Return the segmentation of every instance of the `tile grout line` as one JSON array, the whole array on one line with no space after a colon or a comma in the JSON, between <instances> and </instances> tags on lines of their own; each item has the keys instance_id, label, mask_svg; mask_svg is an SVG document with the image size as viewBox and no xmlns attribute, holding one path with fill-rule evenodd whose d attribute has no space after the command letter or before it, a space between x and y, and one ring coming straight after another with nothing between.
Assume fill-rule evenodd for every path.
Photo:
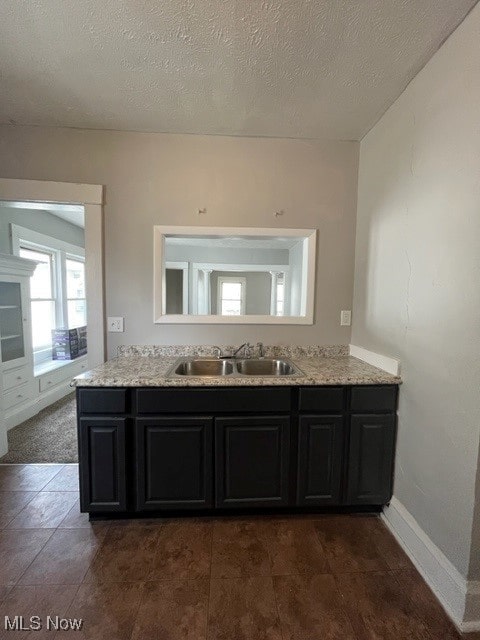
<instances>
[{"instance_id":1,"label":"tile grout line","mask_svg":"<svg viewBox=\"0 0 480 640\"><path fill-rule=\"evenodd\" d=\"M50 530L52 532L45 542L31 561L25 569L19 576L13 585L13 586L17 586L21 579L25 574L41 552L42 552L47 544L50 540L54 534L57 528L50 529L46 528L44 529L10 529L7 531L36 531L34 530L46 531Z\"/></svg>"},{"instance_id":2,"label":"tile grout line","mask_svg":"<svg viewBox=\"0 0 480 640\"><path fill-rule=\"evenodd\" d=\"M106 529L98 548L93 557L89 562L83 575L81 580L80 585L89 584L85 582L85 578L87 575L91 567L94 563L104 544L110 532L111 527L109 525ZM62 531L71 531L76 529L63 528Z\"/></svg>"},{"instance_id":3,"label":"tile grout line","mask_svg":"<svg viewBox=\"0 0 480 640\"><path fill-rule=\"evenodd\" d=\"M274 600L280 633L281 639L284 640L285 637L283 631L283 627L280 615L280 611L279 606L277 595L275 587L273 571L273 562L272 557L270 551L268 528L266 528L264 534L269 561L270 569L270 574L269 576L271 583Z\"/></svg>"},{"instance_id":4,"label":"tile grout line","mask_svg":"<svg viewBox=\"0 0 480 640\"><path fill-rule=\"evenodd\" d=\"M18 513L9 520L2 526L1 525L0 530L9 530L8 528L11 523L23 510L26 506L28 506L33 499L37 497L37 495L41 492L37 491L39 492L30 492L34 494L30 499L22 508ZM27 491L23 492L9 492L1 491L0 494L0 498L3 493L9 493L13 494L20 493L31 493Z\"/></svg>"},{"instance_id":5,"label":"tile grout line","mask_svg":"<svg viewBox=\"0 0 480 640\"><path fill-rule=\"evenodd\" d=\"M213 548L214 532L215 522L211 522L210 555L208 586L207 609L205 633L205 640L207 640L210 620L210 606L212 583L212 576L213 554Z\"/></svg>"},{"instance_id":6,"label":"tile grout line","mask_svg":"<svg viewBox=\"0 0 480 640\"><path fill-rule=\"evenodd\" d=\"M341 608L345 615L352 630L355 639L360 640L359 636L353 623L351 612L351 607L347 606L347 603L344 595L342 592L338 583L337 575L333 574L332 575L334 581L335 587L339 597L339 601Z\"/></svg>"},{"instance_id":7,"label":"tile grout line","mask_svg":"<svg viewBox=\"0 0 480 640\"><path fill-rule=\"evenodd\" d=\"M140 610L145 600L146 596L146 586L149 581L154 581L152 576L152 580L147 579L143 581L138 581L137 583L141 584L141 595L139 599L138 607L136 609L130 633L128 640L132 639L136 626ZM165 527L165 523L161 520L157 539L157 546L153 558L154 563L158 552L158 548L160 544L160 534L161 530ZM151 571L148 577L149 579L151 576ZM119 584L124 584L129 582L123 582ZM109 584L115 584L114 582Z\"/></svg>"},{"instance_id":8,"label":"tile grout line","mask_svg":"<svg viewBox=\"0 0 480 640\"><path fill-rule=\"evenodd\" d=\"M4 528L4 530L22 530L43 529L58 529L60 525L64 520L68 514L71 509L75 506L75 502L70 506L64 516L58 524L58 525L50 527L40 527L42 526L34 527L10 527L8 526L12 523L24 512L34 499L36 499L39 495L56 493L57 494L65 494L69 495L74 492L63 492L59 491L53 492L49 492L39 491L21 510Z\"/></svg>"}]
</instances>

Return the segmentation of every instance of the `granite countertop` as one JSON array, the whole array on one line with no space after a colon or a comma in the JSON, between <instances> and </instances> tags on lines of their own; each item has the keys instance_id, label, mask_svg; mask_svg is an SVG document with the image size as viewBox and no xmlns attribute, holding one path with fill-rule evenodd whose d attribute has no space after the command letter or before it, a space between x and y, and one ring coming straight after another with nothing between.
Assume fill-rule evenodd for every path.
<instances>
[{"instance_id":1,"label":"granite countertop","mask_svg":"<svg viewBox=\"0 0 480 640\"><path fill-rule=\"evenodd\" d=\"M148 349L141 352L138 348L120 351L120 356L74 378L74 386L83 387L225 387L250 386L287 386L401 384L401 378L390 374L345 353L345 349L334 350L331 346L328 350L314 350L302 349L284 353L305 375L297 377L258 377L254 376L236 377L167 377L166 373L179 356L192 354L179 352L171 353L165 349L157 352ZM272 350L267 355L274 355ZM203 357L210 354L202 353Z\"/></svg>"}]
</instances>

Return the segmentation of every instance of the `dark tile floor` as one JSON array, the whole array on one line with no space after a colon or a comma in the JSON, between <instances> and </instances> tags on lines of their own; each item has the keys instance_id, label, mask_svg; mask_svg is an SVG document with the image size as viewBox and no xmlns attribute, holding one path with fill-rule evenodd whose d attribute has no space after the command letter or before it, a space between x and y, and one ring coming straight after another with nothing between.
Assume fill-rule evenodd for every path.
<instances>
[{"instance_id":1,"label":"dark tile floor","mask_svg":"<svg viewBox=\"0 0 480 640\"><path fill-rule=\"evenodd\" d=\"M460 637L434 597L381 521L376 516L311 516L114 521L91 524L86 516L79 513L76 466L56 465L0 466L0 638L29 637L35 638L68 637L105 640L456 640ZM82 631L35 631L22 633L4 629L4 616L39 616L45 621L47 615L83 619ZM480 640L480 634L469 634L468 640Z\"/></svg>"}]
</instances>

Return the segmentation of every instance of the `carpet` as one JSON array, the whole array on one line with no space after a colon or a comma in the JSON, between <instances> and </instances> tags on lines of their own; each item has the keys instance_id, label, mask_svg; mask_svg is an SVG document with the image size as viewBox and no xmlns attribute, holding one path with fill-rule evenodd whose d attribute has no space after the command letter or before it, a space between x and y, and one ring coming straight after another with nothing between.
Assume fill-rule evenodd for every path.
<instances>
[{"instance_id":1,"label":"carpet","mask_svg":"<svg viewBox=\"0 0 480 640\"><path fill-rule=\"evenodd\" d=\"M72 393L47 407L35 416L9 430L7 435L9 448L8 453L0 459L0 463L73 463L78 461L77 433L76 428L76 410L75 393Z\"/></svg>"}]
</instances>

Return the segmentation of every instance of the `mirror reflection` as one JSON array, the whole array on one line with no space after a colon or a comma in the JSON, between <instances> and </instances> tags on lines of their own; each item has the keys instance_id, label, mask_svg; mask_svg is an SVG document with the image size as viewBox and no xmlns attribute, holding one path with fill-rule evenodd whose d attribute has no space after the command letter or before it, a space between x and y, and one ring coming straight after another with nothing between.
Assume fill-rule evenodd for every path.
<instances>
[{"instance_id":1,"label":"mirror reflection","mask_svg":"<svg viewBox=\"0 0 480 640\"><path fill-rule=\"evenodd\" d=\"M276 317L305 315L307 275L307 236L278 235L262 236L246 235L232 236L165 234L164 257L164 314L170 315L251 316L269 316Z\"/></svg>"}]
</instances>

